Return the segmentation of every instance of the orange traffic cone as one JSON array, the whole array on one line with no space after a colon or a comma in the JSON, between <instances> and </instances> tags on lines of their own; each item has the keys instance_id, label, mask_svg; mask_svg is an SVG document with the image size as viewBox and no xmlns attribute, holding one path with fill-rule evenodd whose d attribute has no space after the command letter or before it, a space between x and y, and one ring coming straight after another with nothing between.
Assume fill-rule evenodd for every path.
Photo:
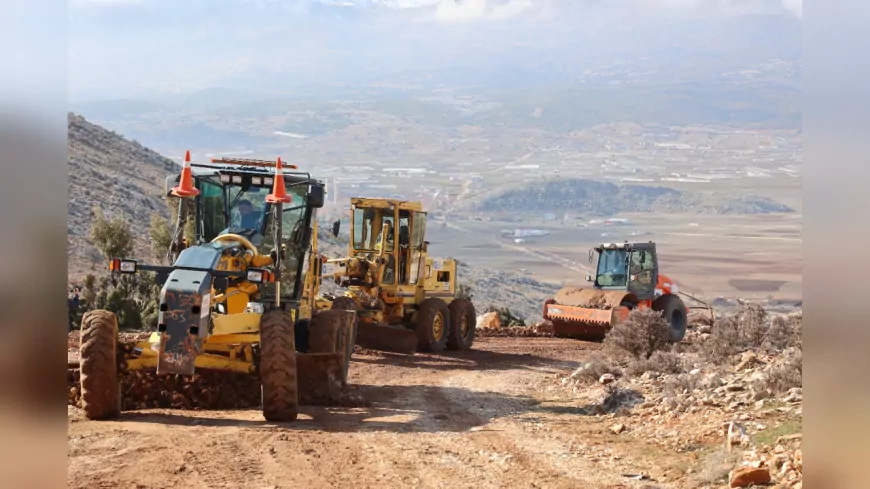
<instances>
[{"instance_id":1,"label":"orange traffic cone","mask_svg":"<svg viewBox=\"0 0 870 489\"><path fill-rule=\"evenodd\" d=\"M179 187L172 187L172 193L179 197L191 197L200 194L199 190L195 188L193 184L192 171L190 163L190 152L187 150L183 164Z\"/></svg>"},{"instance_id":2,"label":"orange traffic cone","mask_svg":"<svg viewBox=\"0 0 870 489\"><path fill-rule=\"evenodd\" d=\"M272 204L281 203L288 204L292 202L292 196L286 194L285 184L283 175L281 158L278 156L273 187L273 192L265 197L265 201Z\"/></svg>"}]
</instances>

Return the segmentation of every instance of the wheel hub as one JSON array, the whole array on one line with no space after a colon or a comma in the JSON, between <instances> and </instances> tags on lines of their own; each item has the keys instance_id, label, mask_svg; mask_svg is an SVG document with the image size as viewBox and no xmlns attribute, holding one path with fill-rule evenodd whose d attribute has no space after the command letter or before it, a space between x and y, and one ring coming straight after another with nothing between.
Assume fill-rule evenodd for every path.
<instances>
[{"instance_id":1,"label":"wheel hub","mask_svg":"<svg viewBox=\"0 0 870 489\"><path fill-rule=\"evenodd\" d=\"M442 315L440 314L436 314L433 323L433 335L437 341L442 338L444 328Z\"/></svg>"},{"instance_id":2,"label":"wheel hub","mask_svg":"<svg viewBox=\"0 0 870 489\"><path fill-rule=\"evenodd\" d=\"M469 322L467 316L463 315L461 319L460 326L461 334L463 338L467 337L469 330Z\"/></svg>"}]
</instances>

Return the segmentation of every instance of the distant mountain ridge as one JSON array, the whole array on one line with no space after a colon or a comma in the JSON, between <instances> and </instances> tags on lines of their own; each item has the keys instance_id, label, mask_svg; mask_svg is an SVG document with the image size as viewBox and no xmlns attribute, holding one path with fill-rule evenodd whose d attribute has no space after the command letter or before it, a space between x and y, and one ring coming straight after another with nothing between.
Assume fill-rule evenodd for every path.
<instances>
[{"instance_id":1,"label":"distant mountain ridge","mask_svg":"<svg viewBox=\"0 0 870 489\"><path fill-rule=\"evenodd\" d=\"M663 187L640 185L618 185L614 183L582 179L569 179L559 181L541 182L510 189L485 199L481 202L473 202L468 205L473 210L488 212L531 212L535 213L550 212L554 209L570 209L575 212L598 216L610 216L623 212L674 212L728 214L758 214L795 212L789 207L775 202L768 198L759 196L724 196L685 192Z\"/></svg>"}]
</instances>

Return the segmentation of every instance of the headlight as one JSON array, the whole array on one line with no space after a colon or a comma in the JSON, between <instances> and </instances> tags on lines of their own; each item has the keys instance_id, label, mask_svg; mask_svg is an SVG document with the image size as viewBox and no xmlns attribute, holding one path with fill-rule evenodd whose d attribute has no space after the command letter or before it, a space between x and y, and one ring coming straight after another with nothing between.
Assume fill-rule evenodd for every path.
<instances>
[{"instance_id":1,"label":"headlight","mask_svg":"<svg viewBox=\"0 0 870 489\"><path fill-rule=\"evenodd\" d=\"M255 185L261 185L262 183L262 177L257 176L253 176L255 177L252 177L252 184Z\"/></svg>"},{"instance_id":2,"label":"headlight","mask_svg":"<svg viewBox=\"0 0 870 489\"><path fill-rule=\"evenodd\" d=\"M241 184L242 182L242 176L240 175L233 175L232 178L232 182L237 184Z\"/></svg>"},{"instance_id":3,"label":"headlight","mask_svg":"<svg viewBox=\"0 0 870 489\"><path fill-rule=\"evenodd\" d=\"M229 183L231 179L231 176L228 174L221 174L220 177L220 181L223 183Z\"/></svg>"},{"instance_id":4,"label":"headlight","mask_svg":"<svg viewBox=\"0 0 870 489\"><path fill-rule=\"evenodd\" d=\"M246 280L250 282L257 283L264 283L272 281L272 275L269 271L260 269L249 269L246 273Z\"/></svg>"},{"instance_id":5,"label":"headlight","mask_svg":"<svg viewBox=\"0 0 870 489\"><path fill-rule=\"evenodd\" d=\"M264 177L263 182L266 185L272 185L274 181L273 177Z\"/></svg>"},{"instance_id":6,"label":"headlight","mask_svg":"<svg viewBox=\"0 0 870 489\"><path fill-rule=\"evenodd\" d=\"M110 261L109 267L110 271L118 271L122 273L135 273L137 269L137 262L134 260L130 260L114 259Z\"/></svg>"}]
</instances>

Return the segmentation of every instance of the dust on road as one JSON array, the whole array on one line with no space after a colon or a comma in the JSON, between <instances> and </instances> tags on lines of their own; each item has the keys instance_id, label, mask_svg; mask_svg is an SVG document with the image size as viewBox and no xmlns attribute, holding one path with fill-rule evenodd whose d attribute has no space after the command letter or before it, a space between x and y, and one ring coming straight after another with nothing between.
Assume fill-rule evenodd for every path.
<instances>
[{"instance_id":1,"label":"dust on road","mask_svg":"<svg viewBox=\"0 0 870 489\"><path fill-rule=\"evenodd\" d=\"M478 338L473 352L407 356L386 354L354 355L349 380L351 393L372 402L368 408L328 408L303 406L297 422L276 424L264 421L260 410L209 411L148 410L124 413L117 421L88 422L75 407L70 407L68 427L68 487L88 488L109 487L157 488L168 487L447 487L523 487L584 488L649 487L649 481L631 480L624 474L648 472L656 468L626 454L655 450L641 442L606 441L607 435L592 417L579 414L577 406L547 390L558 374L571 370L600 345L577 341L548 338ZM575 447L597 441L621 451L602 466L597 458L581 456ZM613 460L625 460L623 470L614 470Z\"/></svg>"}]
</instances>

